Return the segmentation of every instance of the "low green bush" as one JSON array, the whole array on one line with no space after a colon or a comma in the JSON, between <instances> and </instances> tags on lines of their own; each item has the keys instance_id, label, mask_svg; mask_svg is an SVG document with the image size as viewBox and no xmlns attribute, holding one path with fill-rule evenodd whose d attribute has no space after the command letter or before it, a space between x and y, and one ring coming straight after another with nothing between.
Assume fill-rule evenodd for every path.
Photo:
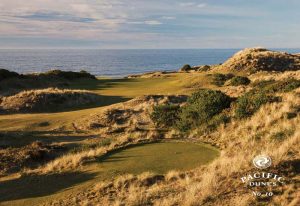
<instances>
[{"instance_id":1,"label":"low green bush","mask_svg":"<svg viewBox=\"0 0 300 206\"><path fill-rule=\"evenodd\" d=\"M282 92L289 92L295 89L300 87L300 80L299 80L291 78L289 79L278 81L273 80L257 82L253 84L254 87L258 89L262 90L269 93Z\"/></svg>"},{"instance_id":2,"label":"low green bush","mask_svg":"<svg viewBox=\"0 0 300 206\"><path fill-rule=\"evenodd\" d=\"M184 65L182 68L181 67L179 71L184 72L186 72L192 70L192 67L188 64Z\"/></svg>"},{"instance_id":3,"label":"low green bush","mask_svg":"<svg viewBox=\"0 0 300 206\"><path fill-rule=\"evenodd\" d=\"M231 99L230 97L219 91L203 89L193 94L188 99L187 104L183 106L180 112L179 116L179 120L176 125L179 130L184 131L194 128L202 124L208 124L211 119L216 115L220 113L224 109L230 107Z\"/></svg>"},{"instance_id":4,"label":"low green bush","mask_svg":"<svg viewBox=\"0 0 300 206\"><path fill-rule=\"evenodd\" d=\"M226 114L220 114L225 108L229 108L231 103L231 98L223 93L219 91L204 89L201 90L192 94L188 99L186 104L181 107L177 105L159 105L154 107L151 115L150 116L154 123L159 127L174 128L179 130L182 132L186 132L191 129L198 128L216 128L219 124L223 123L228 122L229 118Z\"/></svg>"},{"instance_id":5,"label":"low green bush","mask_svg":"<svg viewBox=\"0 0 300 206\"><path fill-rule=\"evenodd\" d=\"M15 77L19 77L20 75L18 73L14 72L4 69L0 69L0 80L2 80Z\"/></svg>"},{"instance_id":6,"label":"low green bush","mask_svg":"<svg viewBox=\"0 0 300 206\"><path fill-rule=\"evenodd\" d=\"M87 78L96 79L96 77L87 72L83 70L79 72L66 71L58 70L50 70L50 71L40 74L46 77L58 77L72 80L70 79Z\"/></svg>"},{"instance_id":7,"label":"low green bush","mask_svg":"<svg viewBox=\"0 0 300 206\"><path fill-rule=\"evenodd\" d=\"M212 83L217 86L223 86L226 81L233 78L234 76L233 74L229 73L228 74L214 73L215 74L210 74L210 75L212 78Z\"/></svg>"},{"instance_id":8,"label":"low green bush","mask_svg":"<svg viewBox=\"0 0 300 206\"><path fill-rule=\"evenodd\" d=\"M230 85L232 86L247 85L251 83L249 82L251 82L249 78L241 76L237 76L233 77L230 81Z\"/></svg>"},{"instance_id":9,"label":"low green bush","mask_svg":"<svg viewBox=\"0 0 300 206\"><path fill-rule=\"evenodd\" d=\"M153 108L153 112L152 113L150 116L153 122L159 127L165 127L170 128L168 127L173 127L179 119L179 113L180 107L177 105L158 105Z\"/></svg>"},{"instance_id":10,"label":"low green bush","mask_svg":"<svg viewBox=\"0 0 300 206\"><path fill-rule=\"evenodd\" d=\"M279 101L279 97L275 97L271 94L267 93L263 91L257 90L253 90L249 92L248 92L242 96L237 99L235 111L235 116L238 118L242 118L249 117L255 113L261 106L267 103L272 102Z\"/></svg>"}]
</instances>

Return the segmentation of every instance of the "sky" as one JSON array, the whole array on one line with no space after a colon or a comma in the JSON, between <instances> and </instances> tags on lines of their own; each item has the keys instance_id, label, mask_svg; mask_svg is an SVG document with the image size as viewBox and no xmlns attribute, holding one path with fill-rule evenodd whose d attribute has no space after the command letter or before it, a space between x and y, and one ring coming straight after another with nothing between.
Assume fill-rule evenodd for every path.
<instances>
[{"instance_id":1,"label":"sky","mask_svg":"<svg viewBox=\"0 0 300 206\"><path fill-rule=\"evenodd\" d=\"M239 48L259 46L271 48L300 48L300 11L300 0L169 0L25 0L0 0L0 48L87 48L110 49L124 49L203 48Z\"/></svg>"}]
</instances>

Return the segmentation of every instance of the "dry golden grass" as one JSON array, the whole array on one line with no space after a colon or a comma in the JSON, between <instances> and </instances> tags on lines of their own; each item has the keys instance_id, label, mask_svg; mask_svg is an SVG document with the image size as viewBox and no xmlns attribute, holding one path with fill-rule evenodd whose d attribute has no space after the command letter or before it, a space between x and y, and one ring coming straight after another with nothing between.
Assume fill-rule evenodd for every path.
<instances>
[{"instance_id":1,"label":"dry golden grass","mask_svg":"<svg viewBox=\"0 0 300 206\"><path fill-rule=\"evenodd\" d=\"M289 79L300 79L300 70L296 71L292 71L278 72L259 72L249 76L249 77L253 82L258 81L267 81L272 80L279 81Z\"/></svg>"},{"instance_id":2,"label":"dry golden grass","mask_svg":"<svg viewBox=\"0 0 300 206\"><path fill-rule=\"evenodd\" d=\"M300 67L300 57L297 55L289 54L284 52L272 51L268 50L264 48L247 48L240 51L235 54L221 65L216 67L216 70L227 71L246 71L250 72L259 71L277 71L298 70Z\"/></svg>"}]
</instances>

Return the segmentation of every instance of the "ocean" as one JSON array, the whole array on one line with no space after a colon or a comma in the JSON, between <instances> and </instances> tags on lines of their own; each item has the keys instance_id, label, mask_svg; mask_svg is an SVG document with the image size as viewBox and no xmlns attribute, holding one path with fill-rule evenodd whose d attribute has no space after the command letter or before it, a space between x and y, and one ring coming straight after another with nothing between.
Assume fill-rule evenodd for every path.
<instances>
[{"instance_id":1,"label":"ocean","mask_svg":"<svg viewBox=\"0 0 300 206\"><path fill-rule=\"evenodd\" d=\"M97 76L122 77L131 74L136 74L154 71L175 71L185 64L189 64L193 66L197 65L212 64L217 64L222 63L240 49L157 49L116 50L79 49L78 49L0 49L0 68L2 68L22 73L44 72L53 69L76 71L85 70ZM276 49L293 53L300 53L300 49Z\"/></svg>"}]
</instances>

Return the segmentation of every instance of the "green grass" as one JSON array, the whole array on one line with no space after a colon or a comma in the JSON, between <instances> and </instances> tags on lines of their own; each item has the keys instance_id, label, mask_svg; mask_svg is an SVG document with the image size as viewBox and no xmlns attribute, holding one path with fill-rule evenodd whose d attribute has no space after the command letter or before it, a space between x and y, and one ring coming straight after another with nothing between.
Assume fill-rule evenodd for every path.
<instances>
[{"instance_id":1,"label":"green grass","mask_svg":"<svg viewBox=\"0 0 300 206\"><path fill-rule=\"evenodd\" d=\"M135 146L117 151L99 159L99 169L105 171L113 173L118 173L122 174L127 173L138 174L142 172L149 171L160 174L163 174L170 170L186 170L194 168L197 166L208 163L218 155L218 152L216 150L205 145L191 143L179 142L161 142L159 143L154 143Z\"/></svg>"},{"instance_id":2,"label":"green grass","mask_svg":"<svg viewBox=\"0 0 300 206\"><path fill-rule=\"evenodd\" d=\"M120 79L114 79L100 78L96 81L82 80L75 81L71 84L69 88L76 89L84 89L93 91L100 95L111 96L118 96L130 98L133 98L137 96L155 94L183 94L190 90L189 88L193 83L197 83L201 82L201 85L209 83L210 82L205 80L206 78L205 74L199 73L192 73L194 74L184 73L179 74L173 73L161 77L149 78L136 78L128 79L124 78Z\"/></svg>"},{"instance_id":3,"label":"green grass","mask_svg":"<svg viewBox=\"0 0 300 206\"><path fill-rule=\"evenodd\" d=\"M83 190L88 188L92 185L102 180L110 179L122 174L139 174L143 172L150 171L159 174L164 174L171 170L187 170L192 169L200 165L207 164L220 154L215 148L203 144L199 144L180 142L161 142L159 143L143 144L126 148L112 152L107 155L100 158L93 163L87 165L80 171L71 173L40 176L20 177L22 178L0 182L0 202L3 202L3 205L39 205L46 201L52 200L69 195L75 195L77 190Z\"/></svg>"}]
</instances>

